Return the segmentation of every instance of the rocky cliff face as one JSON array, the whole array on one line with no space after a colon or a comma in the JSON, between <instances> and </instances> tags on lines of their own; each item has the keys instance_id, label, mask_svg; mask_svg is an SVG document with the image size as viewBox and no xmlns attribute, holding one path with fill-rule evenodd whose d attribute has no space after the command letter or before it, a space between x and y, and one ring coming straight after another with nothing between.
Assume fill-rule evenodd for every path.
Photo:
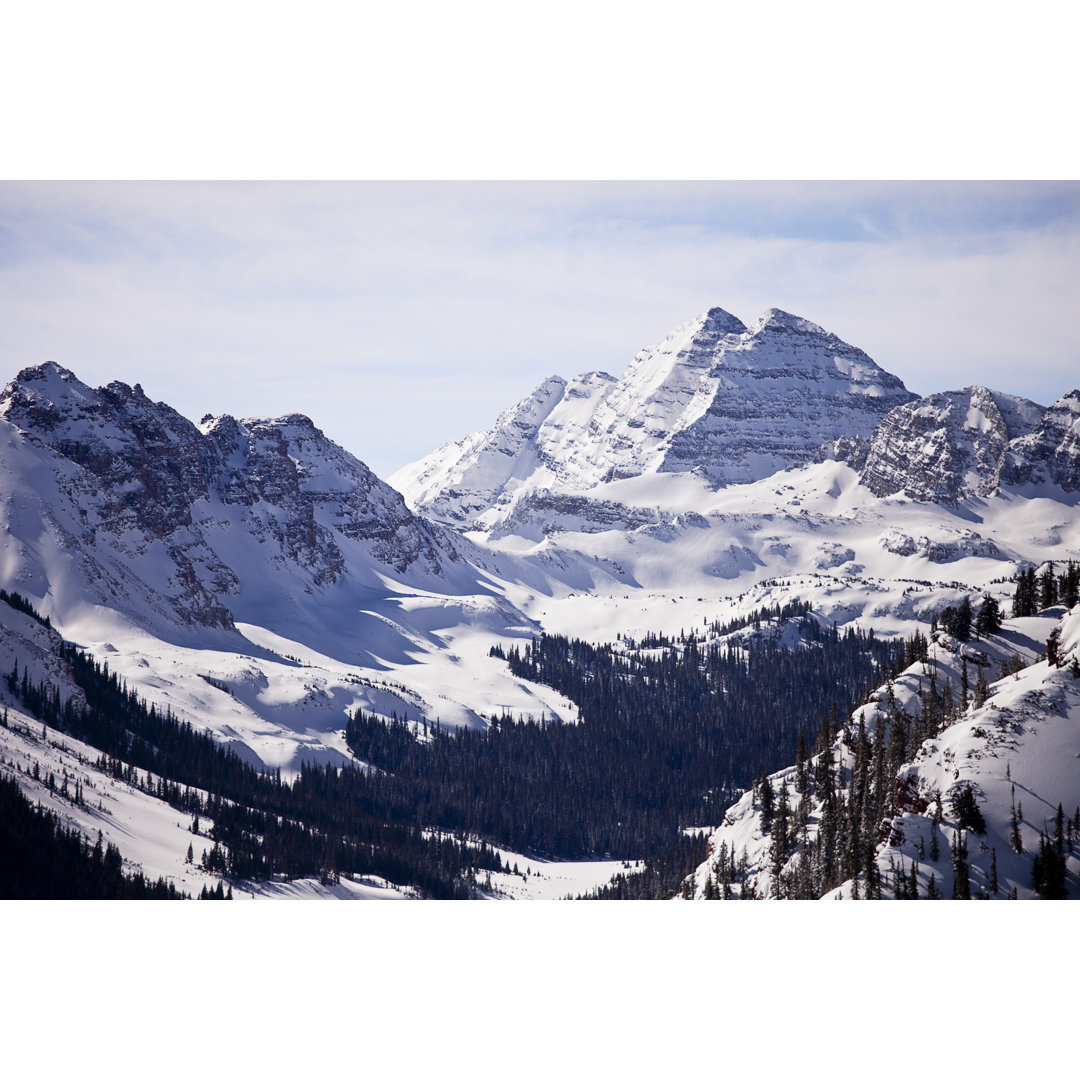
<instances>
[{"instance_id":1,"label":"rocky cliff face","mask_svg":"<svg viewBox=\"0 0 1080 1080\"><path fill-rule=\"evenodd\" d=\"M86 599L109 606L126 596L125 607L188 624L226 628L233 624L230 606L256 565L283 573L297 588L309 592L333 585L348 573L350 557L372 559L390 573L442 574L444 563L456 558L456 541L411 515L399 494L377 479L365 465L328 440L305 416L293 415L274 420L207 417L199 428L164 404L150 402L141 389L116 382L95 391L55 363L23 370L0 395L0 441L5 479L0 489L7 566L14 585L37 596L60 586L56 568L46 572L42 549L53 545L71 566L66 577Z\"/></svg>"},{"instance_id":2,"label":"rocky cliff face","mask_svg":"<svg viewBox=\"0 0 1080 1080\"><path fill-rule=\"evenodd\" d=\"M899 379L881 369L863 352L804 319L771 308L752 330L723 341L713 354L712 361L681 424L672 435L661 467L662 471L698 471L717 483L744 483L761 479L787 466L810 462L820 445L842 438L868 437L891 408L912 398Z\"/></svg>"},{"instance_id":3,"label":"rocky cliff face","mask_svg":"<svg viewBox=\"0 0 1080 1080\"><path fill-rule=\"evenodd\" d=\"M32 441L47 447L80 468L85 484L80 486L80 494L92 494L97 526L115 533L134 528L157 539L191 523L191 504L207 496L209 484L217 466L214 453L190 422L166 406L153 405L137 385L133 388L117 381L93 391L55 363L24 370L0 395L0 415L27 434Z\"/></svg>"},{"instance_id":4,"label":"rocky cliff face","mask_svg":"<svg viewBox=\"0 0 1080 1080\"><path fill-rule=\"evenodd\" d=\"M1068 492L1080 491L1080 389L1074 389L1058 400L1049 408L1030 433L1014 440L1003 456L999 472L999 482L1004 485L1017 485L1050 483Z\"/></svg>"},{"instance_id":5,"label":"rocky cliff face","mask_svg":"<svg viewBox=\"0 0 1080 1080\"><path fill-rule=\"evenodd\" d=\"M988 496L1001 486L1051 485L1067 492L1080 491L1080 390L1071 391L1047 409L1029 400L977 387L932 395L893 409L873 434L860 481L878 496L901 493L922 502L953 503L971 496Z\"/></svg>"},{"instance_id":6,"label":"rocky cliff face","mask_svg":"<svg viewBox=\"0 0 1080 1080\"><path fill-rule=\"evenodd\" d=\"M390 478L416 509L452 524L490 525L509 509L521 489L582 492L606 482L652 472L695 472L717 485L757 481L789 465L811 462L824 444L868 438L889 409L912 398L899 379L880 369L866 354L807 321L772 308L751 328L718 307L673 330L663 343L638 353L620 380L603 373L588 373L568 383L554 376L499 418L493 428L441 449Z\"/></svg>"},{"instance_id":7,"label":"rocky cliff face","mask_svg":"<svg viewBox=\"0 0 1080 1080\"><path fill-rule=\"evenodd\" d=\"M974 386L966 389L935 394L891 409L872 436L860 481L878 496L884 497L901 492L920 502L955 502L971 495L986 496L996 488L1002 459L1011 440L1030 433L1043 414L1043 407L1031 401Z\"/></svg>"},{"instance_id":8,"label":"rocky cliff face","mask_svg":"<svg viewBox=\"0 0 1080 1080\"><path fill-rule=\"evenodd\" d=\"M220 488L224 500L248 507L257 528L269 529L288 557L314 568L319 583L334 581L344 568L340 544L342 537L367 543L373 557L402 574L417 562L432 573L440 572L441 556L431 529L409 512L400 494L378 479L366 465L325 437L309 418L300 414L291 414L281 418L238 421L229 416L204 419L199 427L214 445L225 467ZM458 558L452 545L445 544L445 558ZM282 523L276 511L284 507L290 511Z\"/></svg>"}]
</instances>

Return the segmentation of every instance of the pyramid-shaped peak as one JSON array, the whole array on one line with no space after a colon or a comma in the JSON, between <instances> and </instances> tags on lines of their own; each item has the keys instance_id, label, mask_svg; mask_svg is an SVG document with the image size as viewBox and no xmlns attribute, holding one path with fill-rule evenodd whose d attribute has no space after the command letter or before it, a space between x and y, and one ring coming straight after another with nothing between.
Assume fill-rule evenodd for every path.
<instances>
[{"instance_id":1,"label":"pyramid-shaped peak","mask_svg":"<svg viewBox=\"0 0 1080 1080\"><path fill-rule=\"evenodd\" d=\"M56 378L66 382L78 381L73 372L54 361L47 361L43 363L22 369L15 378L17 382L41 382Z\"/></svg>"},{"instance_id":2,"label":"pyramid-shaped peak","mask_svg":"<svg viewBox=\"0 0 1080 1080\"><path fill-rule=\"evenodd\" d=\"M806 334L827 335L827 331L822 327L804 318L774 307L769 309L761 316L755 329L756 332L765 331L797 332Z\"/></svg>"},{"instance_id":3,"label":"pyramid-shaped peak","mask_svg":"<svg viewBox=\"0 0 1080 1080\"><path fill-rule=\"evenodd\" d=\"M702 329L720 335L744 333L747 329L744 323L738 318L721 307L712 307L706 311L702 317Z\"/></svg>"},{"instance_id":4,"label":"pyramid-shaped peak","mask_svg":"<svg viewBox=\"0 0 1080 1080\"><path fill-rule=\"evenodd\" d=\"M48 394L49 388L62 385L83 389L88 389L73 372L54 361L49 361L22 369L10 383L9 388L15 386L33 386L39 391Z\"/></svg>"}]
</instances>

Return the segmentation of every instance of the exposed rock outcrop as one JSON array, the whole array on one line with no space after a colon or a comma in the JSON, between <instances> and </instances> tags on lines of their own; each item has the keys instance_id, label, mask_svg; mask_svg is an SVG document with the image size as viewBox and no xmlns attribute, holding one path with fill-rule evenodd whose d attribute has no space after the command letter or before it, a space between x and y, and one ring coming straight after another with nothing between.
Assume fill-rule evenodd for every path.
<instances>
[{"instance_id":1,"label":"exposed rock outcrop","mask_svg":"<svg viewBox=\"0 0 1080 1080\"><path fill-rule=\"evenodd\" d=\"M998 479L1001 485L1017 485L1050 483L1068 492L1080 491L1080 389L1074 389L1052 404L1030 433L1015 439L1009 446L1001 461Z\"/></svg>"},{"instance_id":2,"label":"exposed rock outcrop","mask_svg":"<svg viewBox=\"0 0 1080 1080\"><path fill-rule=\"evenodd\" d=\"M872 435L860 481L879 497L901 493L920 502L955 502L971 495L986 496L997 487L1000 465L1011 440L1029 433L1042 415L1043 407L1021 398L973 386L966 389L935 394L901 405L889 412Z\"/></svg>"},{"instance_id":3,"label":"exposed rock outcrop","mask_svg":"<svg viewBox=\"0 0 1080 1080\"><path fill-rule=\"evenodd\" d=\"M330 441L305 417L295 414L273 420L207 416L198 427L164 404L151 402L140 389L117 382L93 390L61 366L50 363L25 369L0 394L0 410L7 480L1 489L9 564L40 564L41 559L21 560L17 549L54 545L71 560L85 598L107 605L127 595L126 609L176 622L223 628L232 627L232 598L243 594L245 577L258 566L276 567L303 592L332 586L346 573L345 545L352 543L388 572L441 575L462 542L410 513L399 493L376 478L366 466Z\"/></svg>"}]
</instances>

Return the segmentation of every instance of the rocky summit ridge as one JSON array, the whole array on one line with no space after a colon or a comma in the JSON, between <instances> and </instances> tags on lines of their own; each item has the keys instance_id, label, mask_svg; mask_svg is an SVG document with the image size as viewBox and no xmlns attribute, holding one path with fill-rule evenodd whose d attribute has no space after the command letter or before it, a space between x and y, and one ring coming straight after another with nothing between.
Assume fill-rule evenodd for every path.
<instances>
[{"instance_id":1,"label":"rocky summit ridge","mask_svg":"<svg viewBox=\"0 0 1080 1080\"><path fill-rule=\"evenodd\" d=\"M1044 408L1029 400L975 386L960 390L933 394L890 410L873 434L861 475L862 484L881 497L901 493L922 502L954 502L969 495L988 496L998 485L1003 456L1012 440L1031 433L1044 414Z\"/></svg>"},{"instance_id":2,"label":"rocky summit ridge","mask_svg":"<svg viewBox=\"0 0 1080 1080\"><path fill-rule=\"evenodd\" d=\"M639 351L619 380L605 373L588 373L568 382L556 377L546 380L533 393L502 414L491 429L443 447L390 478L415 509L452 525L474 524L493 508L507 512L515 495L521 490L584 491L603 483L652 472L695 472L716 486L760 480L788 466L810 462L820 447L844 437L868 438L889 410L914 398L899 379L879 367L868 355L812 322L773 307L751 328L718 306L675 328L659 345Z\"/></svg>"},{"instance_id":3,"label":"rocky summit ridge","mask_svg":"<svg viewBox=\"0 0 1080 1080\"><path fill-rule=\"evenodd\" d=\"M50 580L66 565L65 574L80 585L70 593L110 607L126 595L128 611L143 610L150 621L229 629L242 598L256 596L262 583L251 577L259 566L273 565L307 594L334 586L343 578L350 557L397 574L441 575L457 558L459 540L411 514L399 493L378 479L364 464L325 437L307 417L295 414L276 419L205 417L198 427L165 404L152 402L139 387L116 382L94 390L56 363L26 368L0 393L0 441L7 480L0 491L0 510L7 525L8 557L21 566L42 566L41 550L56 548ZM20 583L27 592L64 591L52 580Z\"/></svg>"}]
</instances>

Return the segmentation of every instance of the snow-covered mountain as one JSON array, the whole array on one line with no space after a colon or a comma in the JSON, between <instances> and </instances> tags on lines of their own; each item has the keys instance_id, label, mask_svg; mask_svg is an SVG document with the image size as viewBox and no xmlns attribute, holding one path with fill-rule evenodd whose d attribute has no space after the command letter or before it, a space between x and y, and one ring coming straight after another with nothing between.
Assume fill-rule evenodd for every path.
<instances>
[{"instance_id":1,"label":"snow-covered mountain","mask_svg":"<svg viewBox=\"0 0 1080 1080\"><path fill-rule=\"evenodd\" d=\"M497 419L493 428L442 448L390 477L412 507L430 516L457 525L484 524L508 512L518 493L584 491L610 481L656 472L691 472L716 485L757 481L791 465L810 462L823 444L869 436L886 412L914 396L863 352L811 322L776 309L768 310L751 329L721 308L713 308L673 330L661 344L638 353L620 380L605 373L587 373L567 382L554 375Z\"/></svg>"},{"instance_id":2,"label":"snow-covered mountain","mask_svg":"<svg viewBox=\"0 0 1080 1080\"><path fill-rule=\"evenodd\" d=\"M65 592L50 578L51 591L30 578L34 549L51 546L53 570L84 585L79 598L112 606L126 596L133 612L143 600L147 615L159 611L169 621L228 629L263 583L253 577L272 565L287 575L301 591L330 588L343 579L348 541L368 564L442 579L458 556L455 538L411 514L397 493L328 439L305 417L239 421L227 416L204 419L201 430L164 404L151 402L139 388L116 382L94 391L65 369L51 363L22 371L0 394L4 462L9 479L4 490L7 558L20 568L14 578L27 592L41 596L46 612L59 616Z\"/></svg>"},{"instance_id":3,"label":"snow-covered mountain","mask_svg":"<svg viewBox=\"0 0 1080 1080\"><path fill-rule=\"evenodd\" d=\"M664 634L749 615L765 605L805 602L821 622L907 636L952 604L986 593L1007 605L1018 569L1080 558L1080 390L1047 408L978 386L919 399L859 351L811 323L772 309L752 329L716 307L636 357L620 380L603 373L548 380L485 431L432 454L394 477L406 499L302 416L246 419L208 415L197 425L121 382L94 390L54 363L23 370L0 395L0 587L15 591L140 694L233 747L246 760L294 775L303 762L352 762L342 729L353 710L481 728L494 713L577 720L577 706L550 687L515 677L490 651L546 631L602 642ZM0 611L0 676L16 661L48 682L66 677L54 658L58 636L17 613ZM994 664L1015 652L1032 661L1057 614L1015 624L982 648ZM1035 665L1019 677L1033 692L1025 716L1068 683ZM56 757L56 748L34 738L26 720L22 734L0 736L14 755ZM960 661L942 643L934 670L958 686ZM1061 624L1071 649L1076 627ZM958 739L968 719L947 729Z\"/></svg>"},{"instance_id":4,"label":"snow-covered mountain","mask_svg":"<svg viewBox=\"0 0 1080 1080\"><path fill-rule=\"evenodd\" d=\"M68 637L85 646L161 701L265 763L291 769L310 756L348 760L341 733L349 709L358 707L480 724L476 708L570 715L554 694L535 695L493 672L491 684L481 675L491 640L532 633L536 626L492 586L483 554L456 533L411 514L400 495L301 416L246 420L207 416L199 426L121 382L93 390L57 364L24 369L0 395L0 586L25 596ZM452 644L478 654L467 675ZM229 688L226 695L207 688L206 675ZM408 681L388 677L398 667L413 672Z\"/></svg>"},{"instance_id":5,"label":"snow-covered mountain","mask_svg":"<svg viewBox=\"0 0 1080 1080\"><path fill-rule=\"evenodd\" d=\"M1031 433L1017 438L1009 447L1003 458L1000 470L1000 481L1004 486L1049 485L1071 493L1080 491L1080 390L1074 389L1053 403Z\"/></svg>"}]
</instances>

